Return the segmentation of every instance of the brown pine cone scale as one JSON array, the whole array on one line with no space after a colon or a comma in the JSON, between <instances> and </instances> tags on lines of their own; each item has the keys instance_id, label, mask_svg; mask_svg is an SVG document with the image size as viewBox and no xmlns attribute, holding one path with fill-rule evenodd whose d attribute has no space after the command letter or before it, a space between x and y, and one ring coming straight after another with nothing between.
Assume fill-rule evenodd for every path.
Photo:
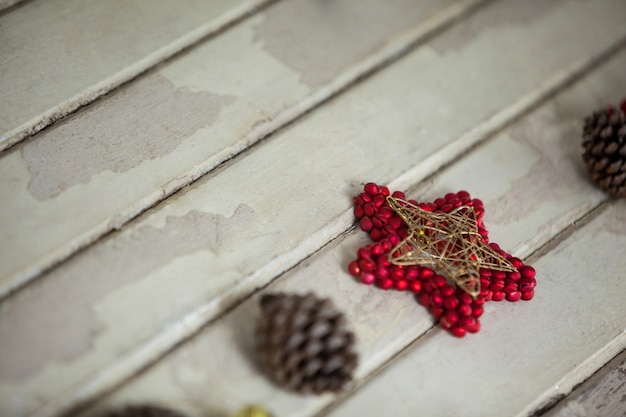
<instances>
[{"instance_id":1,"label":"brown pine cone scale","mask_svg":"<svg viewBox=\"0 0 626 417\"><path fill-rule=\"evenodd\" d=\"M278 383L296 392L319 394L326 391L336 392L342 389L352 378L352 373L358 362L355 346L355 335L348 329L344 315L336 310L330 300L317 298L313 294L299 295L290 295L282 293L264 295L261 300L262 315L257 328L256 340L258 356L269 375Z\"/></svg>"},{"instance_id":2,"label":"brown pine cone scale","mask_svg":"<svg viewBox=\"0 0 626 417\"><path fill-rule=\"evenodd\" d=\"M586 118L583 130L583 157L592 180L601 188L614 197L626 197L626 116L621 109L611 109L597 112Z\"/></svg>"}]
</instances>

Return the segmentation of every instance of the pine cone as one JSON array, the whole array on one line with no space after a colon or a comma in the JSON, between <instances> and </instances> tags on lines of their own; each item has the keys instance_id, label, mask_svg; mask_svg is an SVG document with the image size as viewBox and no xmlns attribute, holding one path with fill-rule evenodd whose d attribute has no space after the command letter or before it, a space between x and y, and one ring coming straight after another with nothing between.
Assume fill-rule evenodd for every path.
<instances>
[{"instance_id":1,"label":"pine cone","mask_svg":"<svg viewBox=\"0 0 626 417\"><path fill-rule=\"evenodd\" d=\"M591 175L591 179L601 188L608 192L612 197L626 197L626 116L622 109L612 109L596 112L585 120L583 131L583 158Z\"/></svg>"},{"instance_id":2,"label":"pine cone","mask_svg":"<svg viewBox=\"0 0 626 417\"><path fill-rule=\"evenodd\" d=\"M343 314L336 310L329 299L319 299L312 294L300 295L289 295L282 293L264 295L261 300L262 315L257 330L257 351L263 365L274 380L292 390L302 393L312 393L319 394L326 391L336 392L342 389L352 378L352 371L356 368L358 360L355 348L355 336L346 326L346 320Z\"/></svg>"},{"instance_id":3,"label":"pine cone","mask_svg":"<svg viewBox=\"0 0 626 417\"><path fill-rule=\"evenodd\" d=\"M128 406L120 410L113 411L108 413L103 417L185 417L184 415L170 409L155 406L147 405L134 405L132 406Z\"/></svg>"}]
</instances>

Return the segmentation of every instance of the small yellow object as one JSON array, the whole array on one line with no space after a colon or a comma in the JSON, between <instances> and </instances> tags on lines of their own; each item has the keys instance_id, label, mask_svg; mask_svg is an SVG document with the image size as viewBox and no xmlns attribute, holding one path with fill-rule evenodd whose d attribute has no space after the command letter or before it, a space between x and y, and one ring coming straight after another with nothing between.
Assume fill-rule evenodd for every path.
<instances>
[{"instance_id":1,"label":"small yellow object","mask_svg":"<svg viewBox=\"0 0 626 417\"><path fill-rule=\"evenodd\" d=\"M461 206L447 213L434 213L426 211L406 200L388 196L387 200L390 206L406 223L408 230L408 236L390 251L388 261L395 265L429 265L447 276L458 286L474 298L481 292L479 269L484 268L503 271L516 271L515 267L483 241L478 231L477 216L472 206Z\"/></svg>"},{"instance_id":2,"label":"small yellow object","mask_svg":"<svg viewBox=\"0 0 626 417\"><path fill-rule=\"evenodd\" d=\"M232 415L231 417L272 417L270 413L266 410L258 406L249 406L245 408Z\"/></svg>"}]
</instances>

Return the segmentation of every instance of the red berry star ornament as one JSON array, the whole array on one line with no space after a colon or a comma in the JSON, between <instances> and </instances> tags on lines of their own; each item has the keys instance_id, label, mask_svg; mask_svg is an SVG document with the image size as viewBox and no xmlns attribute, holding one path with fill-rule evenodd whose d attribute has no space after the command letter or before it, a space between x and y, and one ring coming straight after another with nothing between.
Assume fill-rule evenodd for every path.
<instances>
[{"instance_id":1,"label":"red berry star ornament","mask_svg":"<svg viewBox=\"0 0 626 417\"><path fill-rule=\"evenodd\" d=\"M534 296L535 270L504 251L497 244L488 242L488 233L483 224L484 206L480 200L471 198L466 191L451 193L430 203L419 203L414 200L406 200L404 193L395 191L391 196L388 187L367 183L362 194L354 198L355 207L354 211L362 230L367 231L375 242L358 250L356 260L350 263L348 271L366 285L374 284L383 289L409 290L416 294L418 302L430 310L432 314L440 320L440 325L457 337L463 337L468 332L474 333L480 330L479 318L483 312L483 304L487 301L507 301L530 300Z\"/></svg>"}]
</instances>

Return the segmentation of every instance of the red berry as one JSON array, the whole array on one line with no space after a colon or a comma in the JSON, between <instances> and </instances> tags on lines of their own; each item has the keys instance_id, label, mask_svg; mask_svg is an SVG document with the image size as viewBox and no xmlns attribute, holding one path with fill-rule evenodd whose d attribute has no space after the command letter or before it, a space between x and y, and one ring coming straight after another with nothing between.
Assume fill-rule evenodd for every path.
<instances>
[{"instance_id":1,"label":"red berry","mask_svg":"<svg viewBox=\"0 0 626 417\"><path fill-rule=\"evenodd\" d=\"M452 296L455 292L455 288L448 284L446 284L440 287L440 289L441 293L446 297Z\"/></svg>"},{"instance_id":2,"label":"red berry","mask_svg":"<svg viewBox=\"0 0 626 417\"><path fill-rule=\"evenodd\" d=\"M444 314L443 318L442 316L439 323L443 329L448 330L453 326L453 323L450 323Z\"/></svg>"},{"instance_id":3,"label":"red berry","mask_svg":"<svg viewBox=\"0 0 626 417\"><path fill-rule=\"evenodd\" d=\"M476 319L472 316L468 316L466 317L461 317L458 323L458 326L461 327L466 328L469 326L473 325L476 321Z\"/></svg>"},{"instance_id":4,"label":"red berry","mask_svg":"<svg viewBox=\"0 0 626 417\"><path fill-rule=\"evenodd\" d=\"M519 291L512 291L514 292L507 293L506 297L507 301L511 302L515 302L521 299L522 293Z\"/></svg>"},{"instance_id":5,"label":"red berry","mask_svg":"<svg viewBox=\"0 0 626 417\"><path fill-rule=\"evenodd\" d=\"M378 287L384 290L386 290L390 289L393 285L393 280L392 280L388 278L384 278L386 279L380 279L376 280Z\"/></svg>"},{"instance_id":6,"label":"red berry","mask_svg":"<svg viewBox=\"0 0 626 417\"><path fill-rule=\"evenodd\" d=\"M526 291L522 292L522 294L521 298L526 301L531 300L534 296L534 290L528 290L530 291Z\"/></svg>"},{"instance_id":7,"label":"red berry","mask_svg":"<svg viewBox=\"0 0 626 417\"><path fill-rule=\"evenodd\" d=\"M405 268L405 279L413 281L418 279L419 277L419 270L417 267L413 266L408 266L410 267Z\"/></svg>"},{"instance_id":8,"label":"red berry","mask_svg":"<svg viewBox=\"0 0 626 417\"><path fill-rule=\"evenodd\" d=\"M518 283L519 287L521 291L528 291L533 289L536 285L536 280L532 278L521 278Z\"/></svg>"},{"instance_id":9,"label":"red berry","mask_svg":"<svg viewBox=\"0 0 626 417\"><path fill-rule=\"evenodd\" d=\"M362 271L368 272L372 272L376 269L376 265L374 261L370 259L364 258L363 258L359 260L359 266Z\"/></svg>"},{"instance_id":10,"label":"red berry","mask_svg":"<svg viewBox=\"0 0 626 417\"><path fill-rule=\"evenodd\" d=\"M377 267L374 273L377 278L384 279L389 278L389 271L387 268L381 267Z\"/></svg>"},{"instance_id":11,"label":"red berry","mask_svg":"<svg viewBox=\"0 0 626 417\"><path fill-rule=\"evenodd\" d=\"M386 202L386 198L379 194L372 197L372 201L376 207L377 209L382 207Z\"/></svg>"},{"instance_id":12,"label":"red berry","mask_svg":"<svg viewBox=\"0 0 626 417\"><path fill-rule=\"evenodd\" d=\"M438 318L440 318L443 314L444 310L442 307L438 306L431 306L431 307L430 311L432 315Z\"/></svg>"},{"instance_id":13,"label":"red berry","mask_svg":"<svg viewBox=\"0 0 626 417\"><path fill-rule=\"evenodd\" d=\"M440 291L435 290L431 295L431 305L438 306L444 305L443 304L443 302L444 298Z\"/></svg>"},{"instance_id":14,"label":"red berry","mask_svg":"<svg viewBox=\"0 0 626 417\"><path fill-rule=\"evenodd\" d=\"M466 317L471 315L472 313L472 309L470 305L468 304L460 304L457 308L457 310L460 316Z\"/></svg>"},{"instance_id":15,"label":"red berry","mask_svg":"<svg viewBox=\"0 0 626 417\"><path fill-rule=\"evenodd\" d=\"M481 325L479 320L475 320L475 322L471 325L467 326L467 331L471 333L476 333L480 330L481 326Z\"/></svg>"},{"instance_id":16,"label":"red berry","mask_svg":"<svg viewBox=\"0 0 626 417\"><path fill-rule=\"evenodd\" d=\"M518 281L521 277L521 274L517 271L511 271L507 273L508 280L509 279L510 279L514 281Z\"/></svg>"},{"instance_id":17,"label":"red berry","mask_svg":"<svg viewBox=\"0 0 626 417\"><path fill-rule=\"evenodd\" d=\"M445 277L441 275L437 275L433 278L433 282L437 287L441 287L447 284L447 281Z\"/></svg>"},{"instance_id":18,"label":"red berry","mask_svg":"<svg viewBox=\"0 0 626 417\"><path fill-rule=\"evenodd\" d=\"M388 220L387 225L393 228L393 230L397 230L399 228L404 225L404 224L403 220L399 217L397 216L393 216L395 217L392 217Z\"/></svg>"},{"instance_id":19,"label":"red berry","mask_svg":"<svg viewBox=\"0 0 626 417\"><path fill-rule=\"evenodd\" d=\"M429 295L426 293L421 293L418 297L418 302L425 307L430 307L431 303L431 299Z\"/></svg>"},{"instance_id":20,"label":"red berry","mask_svg":"<svg viewBox=\"0 0 626 417\"><path fill-rule=\"evenodd\" d=\"M364 212L366 216L371 217L377 212L377 208L375 204L371 202L367 203L363 206Z\"/></svg>"},{"instance_id":21,"label":"red berry","mask_svg":"<svg viewBox=\"0 0 626 417\"><path fill-rule=\"evenodd\" d=\"M371 219L368 217L364 217L360 220L359 225L360 227L363 231L368 232L371 230L372 230L373 225Z\"/></svg>"},{"instance_id":22,"label":"red berry","mask_svg":"<svg viewBox=\"0 0 626 417\"><path fill-rule=\"evenodd\" d=\"M493 291L500 291L505 287L504 280L499 279L501 280L493 280L490 282L489 289Z\"/></svg>"},{"instance_id":23,"label":"red berry","mask_svg":"<svg viewBox=\"0 0 626 417\"><path fill-rule=\"evenodd\" d=\"M506 293L502 291L494 291L492 296L492 300L495 301L501 301L505 299L506 295Z\"/></svg>"},{"instance_id":24,"label":"red berry","mask_svg":"<svg viewBox=\"0 0 626 417\"><path fill-rule=\"evenodd\" d=\"M523 265L519 270L520 273L522 277L527 278L534 278L535 276L535 271L533 267L528 265Z\"/></svg>"},{"instance_id":25,"label":"red berry","mask_svg":"<svg viewBox=\"0 0 626 417\"><path fill-rule=\"evenodd\" d=\"M364 206L358 205L356 207L355 205L354 212L356 218L361 219L365 214L363 207Z\"/></svg>"},{"instance_id":26,"label":"red berry","mask_svg":"<svg viewBox=\"0 0 626 417\"><path fill-rule=\"evenodd\" d=\"M399 291L405 291L408 287L408 281L407 281L403 279L396 281L394 285L395 289Z\"/></svg>"},{"instance_id":27,"label":"red berry","mask_svg":"<svg viewBox=\"0 0 626 417\"><path fill-rule=\"evenodd\" d=\"M361 270L356 260L354 261L353 261L349 264L348 269L349 273L354 276L358 276L360 274Z\"/></svg>"},{"instance_id":28,"label":"red berry","mask_svg":"<svg viewBox=\"0 0 626 417\"><path fill-rule=\"evenodd\" d=\"M452 296L447 296L444 300L444 304L445 308L451 310L455 309L458 305L459 304L459 300L456 297Z\"/></svg>"},{"instance_id":29,"label":"red berry","mask_svg":"<svg viewBox=\"0 0 626 417\"><path fill-rule=\"evenodd\" d=\"M497 279L502 280L506 278L506 273L507 272L503 271L496 270L492 272L492 279Z\"/></svg>"},{"instance_id":30,"label":"red berry","mask_svg":"<svg viewBox=\"0 0 626 417\"><path fill-rule=\"evenodd\" d=\"M452 204L446 203L440 207L440 210L445 213L449 213L454 207Z\"/></svg>"},{"instance_id":31,"label":"red berry","mask_svg":"<svg viewBox=\"0 0 626 417\"><path fill-rule=\"evenodd\" d=\"M380 194L386 197L387 196L389 196L390 192L388 187L386 186L379 186L379 188Z\"/></svg>"},{"instance_id":32,"label":"red berry","mask_svg":"<svg viewBox=\"0 0 626 417\"><path fill-rule=\"evenodd\" d=\"M415 293L417 294L421 292L422 288L422 284L421 281L412 281L409 286L410 290Z\"/></svg>"},{"instance_id":33,"label":"red berry","mask_svg":"<svg viewBox=\"0 0 626 417\"><path fill-rule=\"evenodd\" d=\"M456 326L455 326L451 328L450 331L455 337L461 338L465 336L466 334L466 329L462 327Z\"/></svg>"},{"instance_id":34,"label":"red berry","mask_svg":"<svg viewBox=\"0 0 626 417\"><path fill-rule=\"evenodd\" d=\"M460 190L462 191L457 192L457 197L463 199L469 199L470 197L470 193L464 190Z\"/></svg>"},{"instance_id":35,"label":"red berry","mask_svg":"<svg viewBox=\"0 0 626 417\"><path fill-rule=\"evenodd\" d=\"M476 318L478 318L483 314L484 310L485 309L481 306L472 306L472 313L471 315Z\"/></svg>"},{"instance_id":36,"label":"red berry","mask_svg":"<svg viewBox=\"0 0 626 417\"><path fill-rule=\"evenodd\" d=\"M406 198L406 197L405 193L398 191L394 191L392 194L393 197L399 199L405 200Z\"/></svg>"},{"instance_id":37,"label":"red berry","mask_svg":"<svg viewBox=\"0 0 626 417\"><path fill-rule=\"evenodd\" d=\"M393 217L394 216L394 212L390 207L384 206L386 207L382 207L379 211L378 214L382 216L386 219L389 219Z\"/></svg>"},{"instance_id":38,"label":"red berry","mask_svg":"<svg viewBox=\"0 0 626 417\"><path fill-rule=\"evenodd\" d=\"M420 272L420 278L423 279L428 279L432 278L435 274L434 270L433 270L429 268L422 268Z\"/></svg>"},{"instance_id":39,"label":"red berry","mask_svg":"<svg viewBox=\"0 0 626 417\"><path fill-rule=\"evenodd\" d=\"M360 277L362 283L369 285L373 284L375 282L375 278L374 274L370 273L362 273Z\"/></svg>"},{"instance_id":40,"label":"red berry","mask_svg":"<svg viewBox=\"0 0 626 417\"><path fill-rule=\"evenodd\" d=\"M374 229L376 228L372 229L371 230L370 235L372 239L372 240L377 241L381 240L382 238L383 237L380 229ZM364 219L366 219L365 217Z\"/></svg>"},{"instance_id":41,"label":"red berry","mask_svg":"<svg viewBox=\"0 0 626 417\"><path fill-rule=\"evenodd\" d=\"M374 183L370 182L370 183L365 184L364 189L365 192L371 195L375 195L380 193L380 190L378 186Z\"/></svg>"},{"instance_id":42,"label":"red berry","mask_svg":"<svg viewBox=\"0 0 626 417\"><path fill-rule=\"evenodd\" d=\"M390 270L390 278L396 280L403 279L404 277L404 271L402 267L395 267Z\"/></svg>"},{"instance_id":43,"label":"red berry","mask_svg":"<svg viewBox=\"0 0 626 417\"><path fill-rule=\"evenodd\" d=\"M459 320L459 315L456 311L452 310L451 311L447 311L444 316L447 321L453 325L457 323Z\"/></svg>"}]
</instances>

